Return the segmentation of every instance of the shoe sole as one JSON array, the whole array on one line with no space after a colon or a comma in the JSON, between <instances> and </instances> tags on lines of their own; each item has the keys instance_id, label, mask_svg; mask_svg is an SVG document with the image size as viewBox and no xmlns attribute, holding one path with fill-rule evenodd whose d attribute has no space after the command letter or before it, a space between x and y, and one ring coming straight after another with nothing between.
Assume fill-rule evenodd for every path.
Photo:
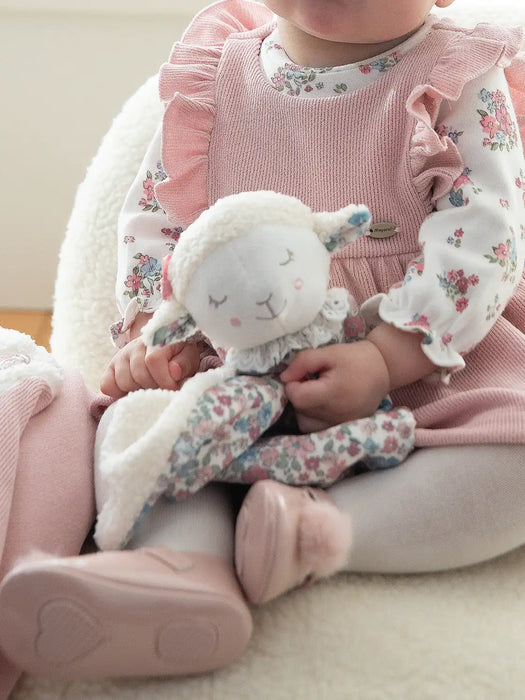
<instances>
[{"instance_id":1,"label":"shoe sole","mask_svg":"<svg viewBox=\"0 0 525 700\"><path fill-rule=\"evenodd\" d=\"M252 631L251 615L243 600L200 590L193 590L180 581L177 589L149 587L104 579L65 566L58 569L27 568L7 578L0 593L0 642L7 656L24 670L49 678L92 680L114 676L149 676L182 675L202 672L225 666L236 658L246 647Z\"/></svg>"},{"instance_id":2,"label":"shoe sole","mask_svg":"<svg viewBox=\"0 0 525 700\"><path fill-rule=\"evenodd\" d=\"M246 497L239 513L236 526L235 551L235 561L236 571L242 587L249 601L256 604L265 602L278 556L278 533L280 529L280 510L276 505L273 498L269 497L266 491L257 494L257 483Z\"/></svg>"}]
</instances>

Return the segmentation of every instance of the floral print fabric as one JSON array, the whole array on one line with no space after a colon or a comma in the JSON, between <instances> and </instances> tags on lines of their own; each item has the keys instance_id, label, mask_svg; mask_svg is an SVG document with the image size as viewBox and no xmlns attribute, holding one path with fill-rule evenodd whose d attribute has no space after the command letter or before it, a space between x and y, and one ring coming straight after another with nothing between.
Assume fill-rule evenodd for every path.
<instances>
[{"instance_id":1,"label":"floral print fabric","mask_svg":"<svg viewBox=\"0 0 525 700\"><path fill-rule=\"evenodd\" d=\"M276 376L252 377L239 374L204 391L189 414L184 429L173 437L173 445L166 470L157 481L156 487L146 503L133 529L161 495L180 501L195 493L212 480L250 484L258 480L270 478L289 484L327 486L358 471L396 467L413 450L415 423L412 413L407 409L394 409L388 397L383 401L377 412L368 418L345 423L320 432L303 435L274 434L270 437L264 434L278 422L287 404L283 386Z\"/></svg>"},{"instance_id":2,"label":"floral print fabric","mask_svg":"<svg viewBox=\"0 0 525 700\"><path fill-rule=\"evenodd\" d=\"M280 42L278 31L274 31L263 43L260 57L263 70L276 90L292 97L328 97L351 92L369 84L398 64L410 49L425 37L433 23L430 18L418 32L396 49L370 60L344 66L320 68L299 66L289 59Z\"/></svg>"},{"instance_id":3,"label":"floral print fabric","mask_svg":"<svg viewBox=\"0 0 525 700\"><path fill-rule=\"evenodd\" d=\"M482 89L478 95L484 104L485 109L478 109L477 112L482 117L480 123L483 130L487 135L483 140L483 146L488 147L492 150L511 150L519 145L517 124L515 118L509 111L507 100L507 96L500 90L495 90L491 92L486 89Z\"/></svg>"},{"instance_id":4,"label":"floral print fabric","mask_svg":"<svg viewBox=\"0 0 525 700\"><path fill-rule=\"evenodd\" d=\"M437 124L436 131L442 139L449 139L466 157L464 170L454 183L451 192L437 203L436 212L424 222L419 235L423 253L409 265L403 280L386 294L380 294L365 303L364 312L368 319L382 319L401 329L422 332L422 349L436 365L443 368L442 380L448 383L450 372L465 367L464 355L485 336L505 307L520 280L525 260L525 201L523 195L523 150L508 87L502 83L502 71L494 68L490 73L466 86L465 91L470 107L459 103L447 107L446 119Z\"/></svg>"}]
</instances>

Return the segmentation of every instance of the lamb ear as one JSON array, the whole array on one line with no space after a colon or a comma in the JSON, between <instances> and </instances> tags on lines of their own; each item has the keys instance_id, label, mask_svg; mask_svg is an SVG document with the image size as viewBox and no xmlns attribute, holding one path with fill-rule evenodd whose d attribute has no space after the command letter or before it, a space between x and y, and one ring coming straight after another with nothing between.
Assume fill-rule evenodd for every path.
<instances>
[{"instance_id":1,"label":"lamb ear","mask_svg":"<svg viewBox=\"0 0 525 700\"><path fill-rule=\"evenodd\" d=\"M366 233L370 226L371 220L371 216L368 208L364 205L355 205L351 204L335 212L323 212L314 214L314 229L321 241L330 253L340 250L350 243L356 240Z\"/></svg>"},{"instance_id":2,"label":"lamb ear","mask_svg":"<svg viewBox=\"0 0 525 700\"><path fill-rule=\"evenodd\" d=\"M197 326L192 316L186 308L172 297L171 299L163 301L152 317L142 329L142 337L145 344L149 347L153 346L160 347L176 343L190 338L198 332Z\"/></svg>"}]
</instances>

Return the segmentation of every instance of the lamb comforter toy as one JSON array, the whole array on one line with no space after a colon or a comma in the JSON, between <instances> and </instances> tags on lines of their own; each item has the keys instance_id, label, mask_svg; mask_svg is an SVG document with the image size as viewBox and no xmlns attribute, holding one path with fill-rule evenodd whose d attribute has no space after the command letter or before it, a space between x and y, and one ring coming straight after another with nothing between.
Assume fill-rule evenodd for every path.
<instances>
[{"instance_id":1,"label":"lamb comforter toy","mask_svg":"<svg viewBox=\"0 0 525 700\"><path fill-rule=\"evenodd\" d=\"M314 213L298 199L273 192L250 192L225 197L200 216L181 236L172 256L164 261L163 301L143 331L145 341L150 347L205 338L223 361L222 366L200 373L186 381L180 391L142 390L127 395L114 406L112 419L98 452L97 479L106 496L98 517L95 538L101 549L123 547L143 515L161 495L181 501L212 480L248 483L269 477L287 483L326 486L357 471L397 466L413 448L414 418L406 408L394 408L387 396L374 415L311 434L290 433L283 416L290 410L278 374L299 350L331 343L349 342L364 337L365 327L356 304L344 288L329 288L330 256L367 232L371 217L365 206L350 205L336 212Z\"/></svg>"}]
</instances>

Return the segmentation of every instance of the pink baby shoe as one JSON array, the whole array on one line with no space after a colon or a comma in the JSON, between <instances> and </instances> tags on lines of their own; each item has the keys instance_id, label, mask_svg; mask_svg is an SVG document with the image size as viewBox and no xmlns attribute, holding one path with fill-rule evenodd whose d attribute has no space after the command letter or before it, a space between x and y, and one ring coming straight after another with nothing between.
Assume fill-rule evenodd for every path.
<instances>
[{"instance_id":1,"label":"pink baby shoe","mask_svg":"<svg viewBox=\"0 0 525 700\"><path fill-rule=\"evenodd\" d=\"M176 552L163 548L102 552L77 557L25 560L6 577L0 589L0 644L6 655L21 669L44 677L66 679L94 679L123 676L162 676L197 673L223 667L238 657L248 644L252 630L252 619L231 565L217 556L199 553Z\"/></svg>"},{"instance_id":2,"label":"pink baby shoe","mask_svg":"<svg viewBox=\"0 0 525 700\"><path fill-rule=\"evenodd\" d=\"M348 558L351 542L350 517L340 512L325 492L318 488L288 486L272 480L263 480L254 484L248 492L238 516L236 527L235 560L237 574L248 600L254 603L264 603L295 587L329 576L341 570Z\"/></svg>"}]
</instances>

